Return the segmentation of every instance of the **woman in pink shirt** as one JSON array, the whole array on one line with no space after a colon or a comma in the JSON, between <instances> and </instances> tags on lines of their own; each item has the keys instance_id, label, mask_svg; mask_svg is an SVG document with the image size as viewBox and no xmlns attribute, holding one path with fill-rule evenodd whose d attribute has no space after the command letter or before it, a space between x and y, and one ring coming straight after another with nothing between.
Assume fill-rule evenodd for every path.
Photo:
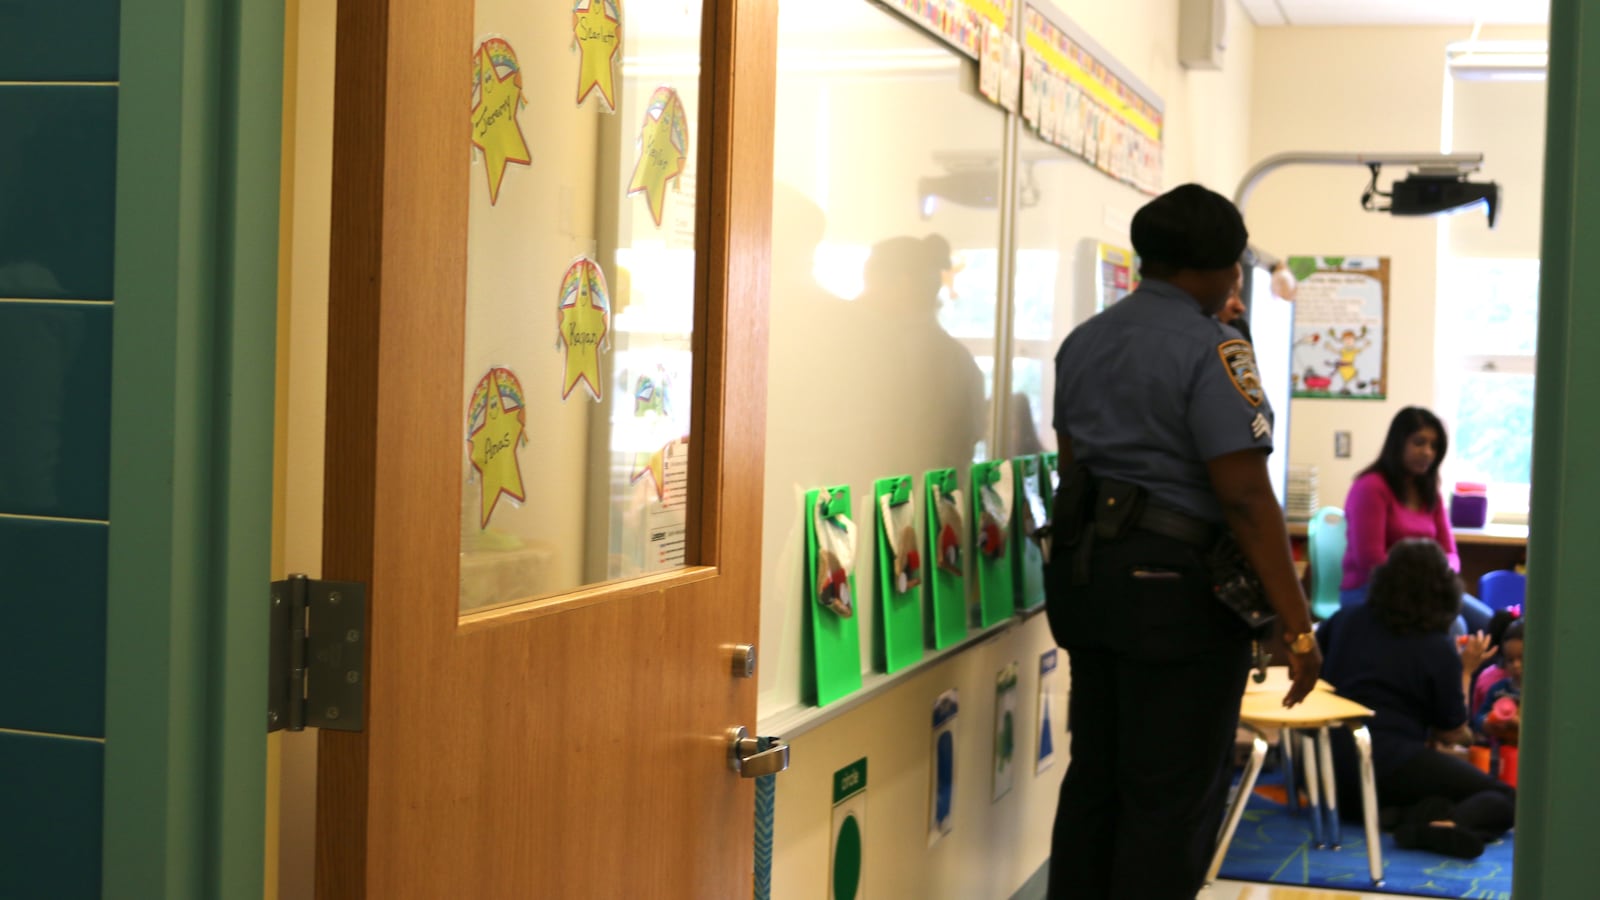
<instances>
[{"instance_id":1,"label":"woman in pink shirt","mask_svg":"<svg viewBox=\"0 0 1600 900\"><path fill-rule=\"evenodd\" d=\"M1454 570L1460 571L1459 557L1440 488L1439 469L1448 449L1448 439L1443 423L1431 412L1420 407L1406 407L1393 418L1379 458L1357 477L1343 507L1348 530L1340 597L1341 608L1364 603L1372 571L1387 558L1390 547L1406 538L1426 538L1440 544ZM1486 626L1493 612L1473 596L1463 595L1462 614L1468 629L1478 631Z\"/></svg>"}]
</instances>

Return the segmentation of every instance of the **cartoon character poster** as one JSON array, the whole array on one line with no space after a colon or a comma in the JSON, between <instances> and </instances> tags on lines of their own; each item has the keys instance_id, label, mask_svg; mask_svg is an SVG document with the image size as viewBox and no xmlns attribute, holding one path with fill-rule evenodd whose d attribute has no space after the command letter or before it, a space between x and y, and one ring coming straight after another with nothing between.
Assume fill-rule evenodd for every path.
<instances>
[{"instance_id":1,"label":"cartoon character poster","mask_svg":"<svg viewBox=\"0 0 1600 900\"><path fill-rule=\"evenodd\" d=\"M1292 257L1287 263L1298 284L1293 296L1294 316L1291 381L1293 398L1382 400L1386 398L1387 315L1390 262L1386 257Z\"/></svg>"}]
</instances>

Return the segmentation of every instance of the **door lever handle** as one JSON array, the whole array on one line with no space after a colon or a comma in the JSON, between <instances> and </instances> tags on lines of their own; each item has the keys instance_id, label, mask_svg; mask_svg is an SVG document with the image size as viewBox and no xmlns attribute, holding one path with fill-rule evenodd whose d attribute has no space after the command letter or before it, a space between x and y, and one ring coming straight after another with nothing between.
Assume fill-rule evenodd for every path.
<instances>
[{"instance_id":1,"label":"door lever handle","mask_svg":"<svg viewBox=\"0 0 1600 900\"><path fill-rule=\"evenodd\" d=\"M753 778L780 773L789 768L790 746L777 737L751 737L743 725L729 731L728 763L730 768L742 777Z\"/></svg>"}]
</instances>

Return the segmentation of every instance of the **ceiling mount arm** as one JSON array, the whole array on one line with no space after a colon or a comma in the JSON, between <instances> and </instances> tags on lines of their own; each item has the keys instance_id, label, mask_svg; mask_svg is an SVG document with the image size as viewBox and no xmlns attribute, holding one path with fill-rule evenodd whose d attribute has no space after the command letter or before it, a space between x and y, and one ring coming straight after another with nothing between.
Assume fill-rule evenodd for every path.
<instances>
[{"instance_id":1,"label":"ceiling mount arm","mask_svg":"<svg viewBox=\"0 0 1600 900\"><path fill-rule=\"evenodd\" d=\"M1251 167L1242 178L1235 192L1234 203L1242 214L1255 187L1268 174L1280 168L1295 165L1346 166L1364 166L1373 169L1375 187L1377 169L1384 165L1426 168L1452 168L1463 175L1480 169L1484 159L1483 153L1356 153L1304 152L1281 153L1266 157ZM1275 256L1252 245L1248 248L1257 262L1271 269L1278 261Z\"/></svg>"},{"instance_id":2,"label":"ceiling mount arm","mask_svg":"<svg viewBox=\"0 0 1600 900\"><path fill-rule=\"evenodd\" d=\"M1277 169L1292 165L1354 166L1390 165L1413 167L1441 167L1454 168L1463 175L1481 169L1484 158L1483 153L1340 153L1288 152L1269 156L1248 169L1237 188L1234 197L1235 205L1243 211L1254 188L1268 174Z\"/></svg>"}]
</instances>

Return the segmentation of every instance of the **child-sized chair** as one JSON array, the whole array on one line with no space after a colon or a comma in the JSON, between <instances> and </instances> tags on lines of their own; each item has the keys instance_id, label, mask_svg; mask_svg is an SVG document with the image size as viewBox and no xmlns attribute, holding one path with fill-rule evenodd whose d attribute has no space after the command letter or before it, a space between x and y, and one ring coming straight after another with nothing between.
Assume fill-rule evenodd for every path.
<instances>
[{"instance_id":1,"label":"child-sized chair","mask_svg":"<svg viewBox=\"0 0 1600 900\"><path fill-rule=\"evenodd\" d=\"M1498 570L1484 574L1479 580L1479 592L1481 601L1496 612L1524 602L1526 578L1520 573L1509 570Z\"/></svg>"},{"instance_id":2,"label":"child-sized chair","mask_svg":"<svg viewBox=\"0 0 1600 900\"><path fill-rule=\"evenodd\" d=\"M1307 531L1307 554L1310 567L1312 612L1319 619L1327 619L1339 610L1340 583L1342 579L1342 562L1346 547L1346 522L1342 509L1337 507L1322 507L1309 520Z\"/></svg>"}]
</instances>

